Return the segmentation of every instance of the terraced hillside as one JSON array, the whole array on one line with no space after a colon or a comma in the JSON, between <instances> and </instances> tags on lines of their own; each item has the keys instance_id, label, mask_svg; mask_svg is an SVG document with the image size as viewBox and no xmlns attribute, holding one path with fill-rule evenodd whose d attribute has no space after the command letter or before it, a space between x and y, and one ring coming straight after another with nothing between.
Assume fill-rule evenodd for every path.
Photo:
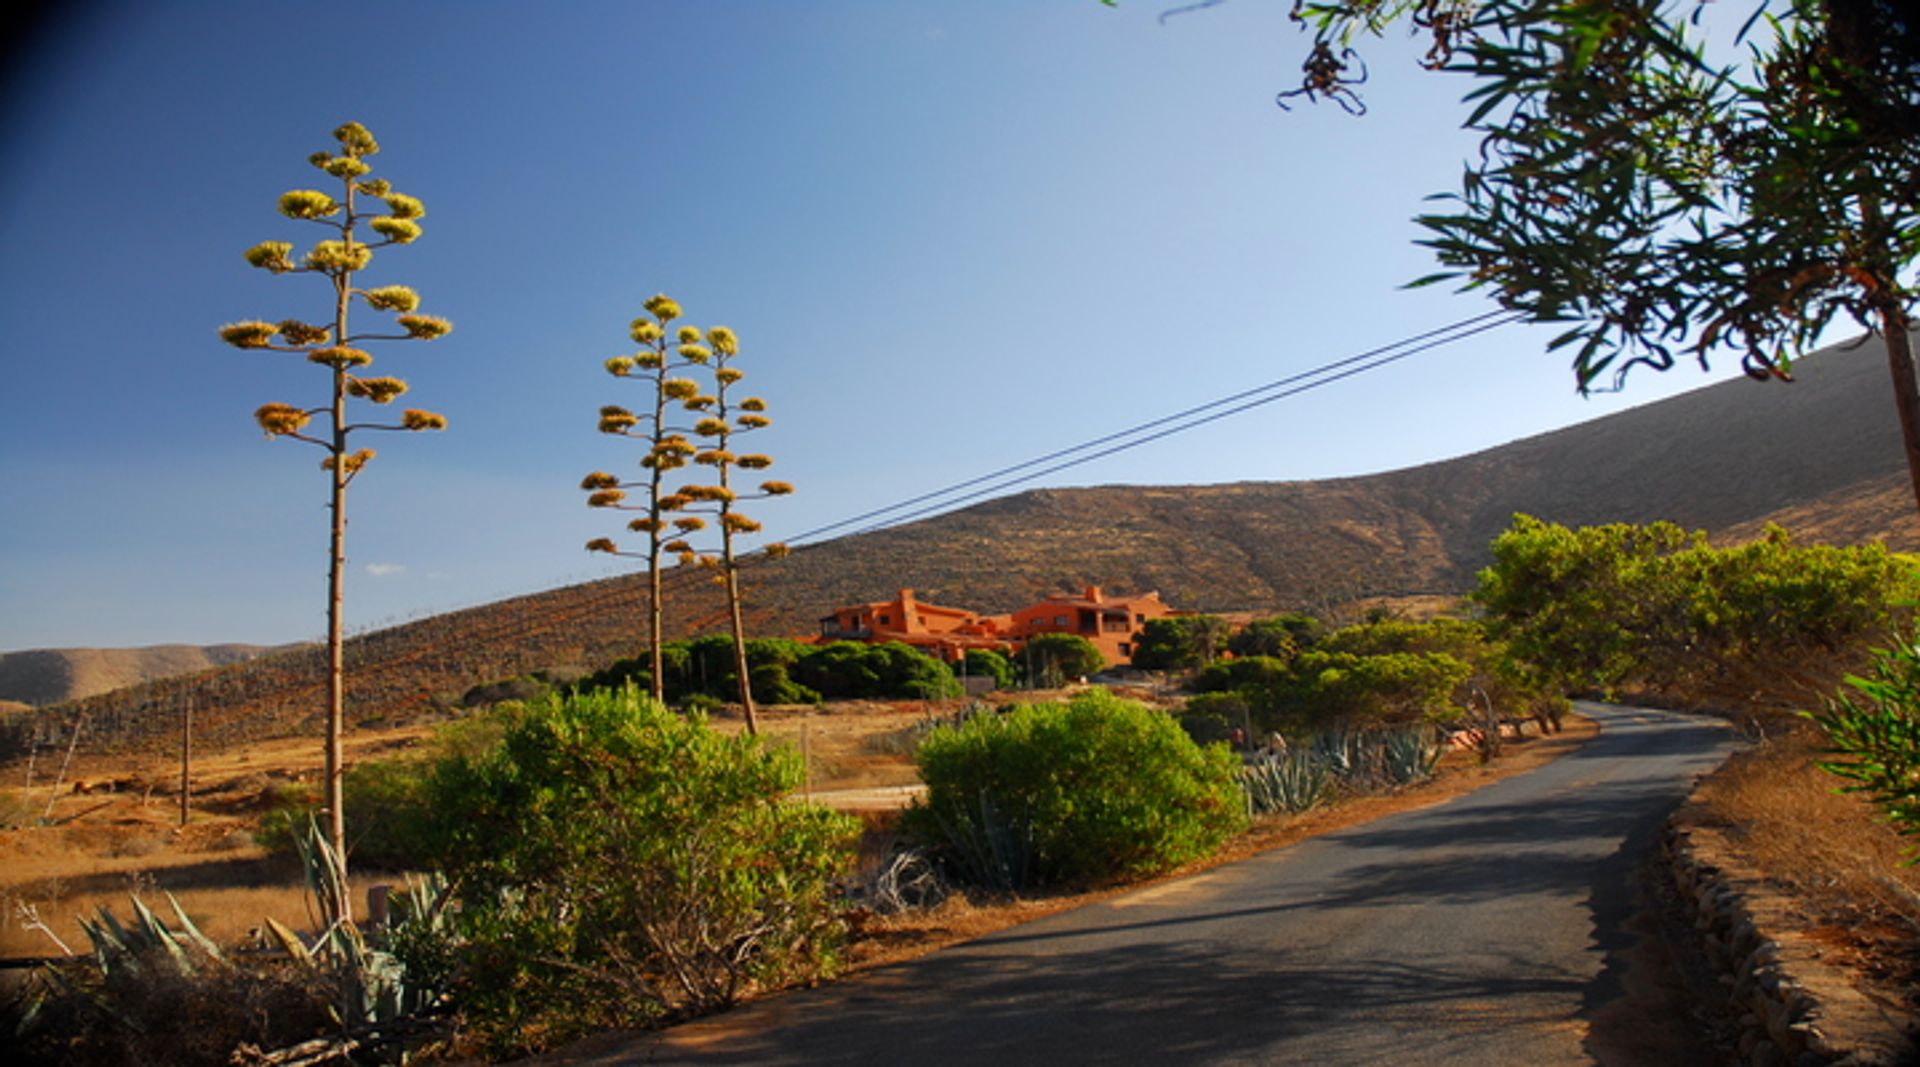
<instances>
[{"instance_id":1,"label":"terraced hillside","mask_svg":"<svg viewBox=\"0 0 1920 1067\"><path fill-rule=\"evenodd\" d=\"M754 567L749 576L750 626L762 634L807 634L835 604L880 598L908 586L929 600L1003 612L1048 592L1098 585L1119 591L1158 590L1172 604L1192 610L1323 609L1364 597L1460 593L1485 561L1487 544L1517 510L1569 524L1667 519L1731 538L1750 537L1772 519L1809 539L1848 542L1880 537L1899 550L1920 550L1920 524L1911 499L1883 364L1873 346L1821 353L1797 364L1795 385L1731 382L1469 456L1367 477L1311 482L1035 490L882 532L803 547L786 560ZM549 666L593 667L638 650L642 583L638 577L587 583L457 612L366 635L349 645L349 721L390 721L434 713L477 682ZM204 743L230 743L313 728L323 707L319 653L297 651L9 716L0 757L18 754L30 738L51 743L84 715L83 748L157 745L172 732L179 702L192 698ZM718 596L705 581L692 581L678 594L673 613L675 634L718 628Z\"/></svg>"}]
</instances>

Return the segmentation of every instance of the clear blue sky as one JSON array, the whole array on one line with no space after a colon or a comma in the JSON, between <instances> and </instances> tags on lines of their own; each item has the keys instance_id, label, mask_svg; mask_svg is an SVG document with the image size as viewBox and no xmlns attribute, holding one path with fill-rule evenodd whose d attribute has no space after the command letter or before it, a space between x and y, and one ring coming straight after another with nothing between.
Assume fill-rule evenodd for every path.
<instances>
[{"instance_id":1,"label":"clear blue sky","mask_svg":"<svg viewBox=\"0 0 1920 1067\"><path fill-rule=\"evenodd\" d=\"M1276 109L1304 47L1282 0L1247 0L1160 23L1152 0L1112 9L1084 0L321 4L184 2L94 4L37 39L0 105L7 147L0 175L0 648L308 640L324 629L325 484L316 449L260 436L250 414L262 402L321 403L322 373L291 356L241 352L216 340L223 322L326 315L322 280L252 271L239 254L258 240L312 238L273 210L280 191L320 185L305 160L342 120L363 121L381 141L377 172L427 203L424 239L378 257L367 284L409 283L457 329L442 341L377 350L377 369L411 381L409 401L449 416L446 434L389 435L351 495L349 619L357 630L623 570L580 547L589 537L619 534L618 516L586 509L576 482L589 470L633 471L633 448L594 432L595 408L636 396L601 370L648 294L672 293L695 324L729 324L743 337L741 364L776 422L757 442L799 492L754 512L779 538L1490 309L1483 297L1398 287L1432 268L1411 220L1425 195L1453 188L1472 141L1459 130L1461 82L1417 70L1410 41L1374 45L1367 118L1326 106ZM1636 377L1625 394L1581 400L1547 330L1512 328L1046 479L1053 486L1311 479L1374 472L1461 455L1706 383L1695 369Z\"/></svg>"}]
</instances>

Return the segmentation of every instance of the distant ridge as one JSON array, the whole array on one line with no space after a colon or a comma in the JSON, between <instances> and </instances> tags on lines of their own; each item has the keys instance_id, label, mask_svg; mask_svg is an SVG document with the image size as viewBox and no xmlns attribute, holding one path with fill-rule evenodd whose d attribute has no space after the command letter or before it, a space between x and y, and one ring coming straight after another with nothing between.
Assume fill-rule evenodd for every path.
<instances>
[{"instance_id":1,"label":"distant ridge","mask_svg":"<svg viewBox=\"0 0 1920 1067\"><path fill-rule=\"evenodd\" d=\"M242 662L278 650L274 647L242 644L199 646L173 644L126 649L83 648L30 650L0 653L0 701L42 705L104 693L154 678L179 675Z\"/></svg>"},{"instance_id":2,"label":"distant ridge","mask_svg":"<svg viewBox=\"0 0 1920 1067\"><path fill-rule=\"evenodd\" d=\"M797 549L789 558L748 571L749 625L756 633L804 635L835 605L882 598L910 586L924 598L990 612L1007 611L1042 594L1098 585L1122 592L1158 590L1169 603L1187 610L1327 610L1365 598L1456 595L1470 588L1492 538L1520 511L1567 524L1669 520L1727 539L1752 538L1767 521L1781 521L1803 539L1853 543L1879 538L1898 551L1920 550L1920 532L1880 352L1871 344L1834 347L1795 363L1795 384L1730 381L1468 456L1375 475L1322 481L1033 490L902 526ZM598 665L639 651L642 580L638 575L587 583L472 608L365 635L349 643L349 714L352 721L389 720L448 706L472 684L544 667ZM210 743L310 730L322 707L319 655L310 649L267 656L194 678L197 728ZM163 737L178 694L148 686L29 714L43 734L84 711L99 745L136 745ZM711 585L694 581L670 605L674 634L717 629L723 616ZM1475 418L1473 410L1453 410L1435 418Z\"/></svg>"}]
</instances>

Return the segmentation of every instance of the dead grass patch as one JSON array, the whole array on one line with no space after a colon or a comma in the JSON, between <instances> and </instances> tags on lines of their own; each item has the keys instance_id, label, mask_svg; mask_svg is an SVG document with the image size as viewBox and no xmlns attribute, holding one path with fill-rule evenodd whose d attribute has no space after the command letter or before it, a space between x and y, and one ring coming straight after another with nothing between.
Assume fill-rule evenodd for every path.
<instances>
[{"instance_id":1,"label":"dead grass patch","mask_svg":"<svg viewBox=\"0 0 1920 1067\"><path fill-rule=\"evenodd\" d=\"M1763 721L1764 740L1731 758L1720 771L1704 780L1681 820L1718 829L1740 858L1764 874L1768 887L1791 899L1793 915L1804 923L1801 932L1873 983L1896 983L1902 999L1914 1002L1913 982L1920 977L1920 867L1902 866L1913 842L1897 834L1866 799L1837 791L1844 781L1817 768L1824 740L1816 729L1794 720L1772 719Z\"/></svg>"}]
</instances>

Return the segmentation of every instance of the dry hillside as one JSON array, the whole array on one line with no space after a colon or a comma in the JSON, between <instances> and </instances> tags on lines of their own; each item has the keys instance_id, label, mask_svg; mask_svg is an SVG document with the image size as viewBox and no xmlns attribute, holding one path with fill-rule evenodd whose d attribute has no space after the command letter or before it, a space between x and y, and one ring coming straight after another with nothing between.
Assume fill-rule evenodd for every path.
<instances>
[{"instance_id":1,"label":"dry hillside","mask_svg":"<svg viewBox=\"0 0 1920 1067\"><path fill-rule=\"evenodd\" d=\"M42 705L105 693L156 678L176 676L243 662L281 649L247 644L225 644L208 646L168 645L126 649L89 648L34 650L0 653L0 702Z\"/></svg>"},{"instance_id":2,"label":"dry hillside","mask_svg":"<svg viewBox=\"0 0 1920 1067\"><path fill-rule=\"evenodd\" d=\"M1668 519L1728 537L1750 536L1773 519L1808 537L1845 542L1882 537L1895 549L1920 550L1920 523L1911 504L1884 364L1873 346L1826 351L1796 364L1796 384L1730 382L1470 456L1372 476L1313 482L1040 490L1022 493L901 527L801 548L784 561L752 568L752 628L765 634L807 634L835 604L875 599L912 586L927 600L1004 611L1044 593L1095 585L1122 591L1159 590L1172 605L1194 610L1324 608L1366 597L1459 593L1469 588L1491 540L1518 510L1568 524ZM598 665L637 651L641 581L629 578L582 584L445 615L359 637L349 646L351 720L394 721L434 711L475 683L538 668ZM51 742L84 712L83 747L137 747L167 737L178 705L191 694L202 739L214 744L281 735L311 725L322 706L318 650L300 650L13 716L0 741L15 755L29 737ZM719 604L709 584L693 581L673 605L678 632L716 628Z\"/></svg>"}]
</instances>

